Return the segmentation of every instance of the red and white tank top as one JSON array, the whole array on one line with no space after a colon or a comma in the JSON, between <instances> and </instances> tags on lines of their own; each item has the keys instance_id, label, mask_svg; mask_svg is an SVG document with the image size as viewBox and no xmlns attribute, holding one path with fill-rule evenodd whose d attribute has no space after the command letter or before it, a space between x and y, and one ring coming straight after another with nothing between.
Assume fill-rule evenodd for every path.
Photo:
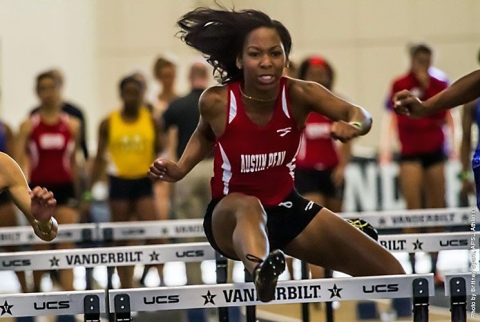
<instances>
[{"instance_id":1,"label":"red and white tank top","mask_svg":"<svg viewBox=\"0 0 480 322\"><path fill-rule=\"evenodd\" d=\"M252 122L246 113L239 90L240 82L235 82L228 85L228 106L225 132L217 139L214 149L214 176L211 181L212 193L212 198L219 198L233 192L238 192L257 197L266 206L278 205L294 188L294 180L295 158L299 145L301 132L297 127L289 106L285 77L280 80L280 94L275 103L272 119L264 126L260 126Z\"/></svg>"},{"instance_id":2,"label":"red and white tank top","mask_svg":"<svg viewBox=\"0 0 480 322\"><path fill-rule=\"evenodd\" d=\"M73 177L71 166L72 155L74 152L75 145L74 138L68 123L68 115L62 113L57 124L46 124L42 119L40 113L35 113L31 118L32 127L28 142L28 146L30 158L30 179L31 183L44 185L49 184L57 184L72 183Z\"/></svg>"},{"instance_id":3,"label":"red and white tank top","mask_svg":"<svg viewBox=\"0 0 480 322\"><path fill-rule=\"evenodd\" d=\"M338 165L339 161L337 150L335 146L335 143L331 136L331 128L333 121L321 114L312 112L307 118L305 128L303 132L302 139L297 157L297 167L304 169L314 169L318 170L333 169Z\"/></svg>"}]
</instances>

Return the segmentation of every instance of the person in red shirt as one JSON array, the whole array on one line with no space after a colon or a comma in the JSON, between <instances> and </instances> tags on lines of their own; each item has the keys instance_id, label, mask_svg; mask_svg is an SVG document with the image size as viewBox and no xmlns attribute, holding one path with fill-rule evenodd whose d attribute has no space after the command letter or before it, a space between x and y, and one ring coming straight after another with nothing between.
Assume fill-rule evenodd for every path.
<instances>
[{"instance_id":1,"label":"person in red shirt","mask_svg":"<svg viewBox=\"0 0 480 322\"><path fill-rule=\"evenodd\" d=\"M70 117L62 111L62 102L60 93L61 83L54 71L48 71L38 75L36 79L36 91L40 101L40 106L39 110L22 123L18 137L17 146L17 153L18 159L22 166L29 169L29 180L31 186L44 186L53 192L57 201L57 207L55 211L55 216L60 224L66 224L79 223L79 214L76 207L78 198L76 192L78 185L78 179L76 167L76 153L79 152L78 148L80 125L78 119ZM59 282L64 290L73 290L73 270L60 270L59 275ZM33 275L34 279L34 288L36 292L40 291L41 279L44 271L35 271ZM69 243L58 243L59 248L73 248L75 244ZM39 245L34 248L40 249L49 248L54 246Z\"/></svg>"},{"instance_id":2,"label":"person in red shirt","mask_svg":"<svg viewBox=\"0 0 480 322\"><path fill-rule=\"evenodd\" d=\"M434 208L442 208L446 207L445 194L445 188L444 165L447 158L447 142L444 130L448 122L452 128L451 116L446 110L436 112L428 116L416 118L405 115L395 114L393 110L392 98L397 91L407 89L423 100L427 99L444 90L448 85L444 80L437 79L429 73L432 62L432 49L423 43L410 47L411 68L408 73L394 80L387 103L390 130L382 135L380 162L384 164L390 160L390 144L392 140L391 129L397 132L400 148L400 153L399 157L400 169L399 177L402 194L405 199L407 209ZM432 269L438 282L442 282L437 272L437 253L432 253L431 257L432 261ZM415 254L409 254L413 273L415 273ZM419 232L416 228L403 230L407 233ZM441 231L441 228L430 228L429 232Z\"/></svg>"},{"instance_id":3,"label":"person in red shirt","mask_svg":"<svg viewBox=\"0 0 480 322\"><path fill-rule=\"evenodd\" d=\"M284 252L301 260L356 276L367 275L404 274L402 266L385 248L326 208L303 198L294 189L295 158L306 119L309 113L314 111L323 114L336 122L331 129L332 136L344 142L368 133L372 122L370 115L365 109L342 100L317 83L304 81L283 76L291 48L291 37L284 25L257 10L234 11L199 8L185 14L177 23L180 28L181 38L190 46L202 52L220 76L221 85L208 88L202 95L199 102L200 120L179 162L158 158L150 168L151 179L173 182L180 180L198 163L214 150L214 175L211 182L212 198L204 217L204 227L207 238L215 249L231 259L241 260L254 279L258 299L265 302L274 300L277 278L285 268Z\"/></svg>"}]
</instances>

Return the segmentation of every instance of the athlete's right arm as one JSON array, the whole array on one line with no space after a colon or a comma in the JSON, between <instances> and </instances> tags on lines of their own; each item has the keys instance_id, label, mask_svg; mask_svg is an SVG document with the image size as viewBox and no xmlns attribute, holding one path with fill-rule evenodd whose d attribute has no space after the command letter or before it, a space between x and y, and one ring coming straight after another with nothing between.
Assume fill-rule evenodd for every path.
<instances>
[{"instance_id":1,"label":"athlete's right arm","mask_svg":"<svg viewBox=\"0 0 480 322\"><path fill-rule=\"evenodd\" d=\"M219 99L219 91L215 88L209 88L204 92L200 98L199 103L200 116L198 125L192 134L182 155L179 161L175 163L173 161L160 158L154 161L150 169L149 175L152 179L173 182L180 180L193 169L192 168L212 152L213 147L215 140L215 135L212 129L212 123L216 122L220 119L217 112L222 105Z\"/></svg>"}]
</instances>

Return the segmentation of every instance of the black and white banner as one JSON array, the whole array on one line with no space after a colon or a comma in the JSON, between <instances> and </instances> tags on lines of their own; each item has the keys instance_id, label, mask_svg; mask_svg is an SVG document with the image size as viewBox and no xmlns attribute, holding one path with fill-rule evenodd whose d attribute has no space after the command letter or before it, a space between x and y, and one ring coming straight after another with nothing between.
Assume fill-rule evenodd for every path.
<instances>
[{"instance_id":1,"label":"black and white banner","mask_svg":"<svg viewBox=\"0 0 480 322\"><path fill-rule=\"evenodd\" d=\"M96 305L99 304L100 312L105 312L105 291L102 290L98 291L83 291L61 292L39 293L11 294L13 295L3 294L0 297L0 318L9 317L33 316L46 315L59 315L84 314L84 301L86 296L98 296Z\"/></svg>"},{"instance_id":2,"label":"black and white banner","mask_svg":"<svg viewBox=\"0 0 480 322\"><path fill-rule=\"evenodd\" d=\"M77 242L89 240L99 240L97 224L90 223L92 224L71 224L59 225L59 228L57 236L53 242L57 243L66 242ZM0 246L17 245L24 245L47 243L37 237L30 226L23 226L19 227L8 227L0 228Z\"/></svg>"},{"instance_id":3,"label":"black and white banner","mask_svg":"<svg viewBox=\"0 0 480 322\"><path fill-rule=\"evenodd\" d=\"M349 300L400 298L412 298L412 284L415 279L422 278L428 285L429 294L434 295L433 274L418 274L416 275L400 275L347 278L287 281L278 283L275 294L275 299L267 304L319 302ZM113 313L116 298L125 300L125 293L130 297L130 311L153 311L177 309L255 305L264 304L257 299L253 283L243 283L241 284L225 284L141 289L113 290L109 292L109 301L110 309Z\"/></svg>"},{"instance_id":4,"label":"black and white banner","mask_svg":"<svg viewBox=\"0 0 480 322\"><path fill-rule=\"evenodd\" d=\"M436 233L414 234L384 235L379 235L379 242L383 247L392 252L407 252L411 253L420 252L436 252L444 250L475 249L479 249L479 243L480 235L473 232L460 232L456 233Z\"/></svg>"},{"instance_id":5,"label":"black and white banner","mask_svg":"<svg viewBox=\"0 0 480 322\"><path fill-rule=\"evenodd\" d=\"M176 261L188 262L201 261L215 259L215 250L207 243L182 243L184 244L166 245L150 245L119 247L73 249L8 253L0 253L0 270L13 270L17 271L34 270L44 270L73 268L79 266L87 267L104 266L126 266L138 264L155 264Z\"/></svg>"}]
</instances>

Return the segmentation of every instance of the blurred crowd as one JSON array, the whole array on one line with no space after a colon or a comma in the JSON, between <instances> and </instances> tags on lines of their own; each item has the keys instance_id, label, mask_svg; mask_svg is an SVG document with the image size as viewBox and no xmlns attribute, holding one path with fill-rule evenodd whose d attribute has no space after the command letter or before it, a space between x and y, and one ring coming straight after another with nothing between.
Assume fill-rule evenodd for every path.
<instances>
[{"instance_id":1,"label":"blurred crowd","mask_svg":"<svg viewBox=\"0 0 480 322\"><path fill-rule=\"evenodd\" d=\"M55 216L60 224L106 221L132 221L201 218L210 199L210 180L213 169L212 158L205 159L183 180L174 185L164 182L152 183L147 175L149 167L156 157L162 154L173 160L179 159L199 119L198 100L203 91L215 82L210 68L205 62L194 62L188 69L189 92L182 95L176 90L177 68L175 63L161 56L153 64L152 73L161 90L151 102L146 97L147 87L146 76L137 72L124 76L117 85L120 104L109 111L98 126L96 151L89 151L86 136L87 121L86 110L64 97L62 91L66 77L61 70L53 69L42 72L34 79L38 103L25 118L18 130L10 128L6 118L0 121L0 150L15 158L27 175L31 186L40 185L54 192L58 205ZM385 116L382 121L382 133L379 143L378 161L380 165L399 162L399 187L408 209L445 208L445 162L450 159L460 159L464 168L459 175L463 185L462 192L466 195L474 193L470 170L472 117L480 105L475 102L468 104L463 113L463 130L456 128L450 111L443 111L427 117L415 118L396 114L393 110L392 95L400 90L408 89L423 101L448 87L448 76L433 66L434 51L428 44L413 44L409 49L410 67L404 74L393 77L390 92L385 94ZM308 118L297 157L296 188L302 195L336 212L342 212L343 190L346 181L345 170L352 157L352 141L344 144L332 139L330 135L331 120L322 115L311 113ZM331 60L318 54L297 62L291 62L284 74L307 81L317 82L337 95L348 99L348 93L336 93L335 82L338 76ZM160 285L164 285L163 266L145 267L141 278L133 279L133 267L117 268L121 287L126 288L144 285L148 271L154 269L158 272ZM0 195L1 226L17 226L16 212L6 192ZM17 273L22 292L42 291L41 281L45 272L33 272L33 282L27 282L24 272ZM62 270L52 276L64 290L74 290L73 270ZM202 284L200 263L188 263L187 278L189 284ZM59 248L74 248L74 244L37 245L34 249ZM456 131L464 132L462 144L457 148L454 137ZM437 255L432 253L432 271L436 273ZM312 268L312 276L321 276L321 269ZM415 272L415 256L411 255L412 271ZM148 243L164 243L166 240L152 240ZM103 213L98 203L106 204ZM436 274L437 281L441 283L441 277Z\"/></svg>"}]
</instances>

